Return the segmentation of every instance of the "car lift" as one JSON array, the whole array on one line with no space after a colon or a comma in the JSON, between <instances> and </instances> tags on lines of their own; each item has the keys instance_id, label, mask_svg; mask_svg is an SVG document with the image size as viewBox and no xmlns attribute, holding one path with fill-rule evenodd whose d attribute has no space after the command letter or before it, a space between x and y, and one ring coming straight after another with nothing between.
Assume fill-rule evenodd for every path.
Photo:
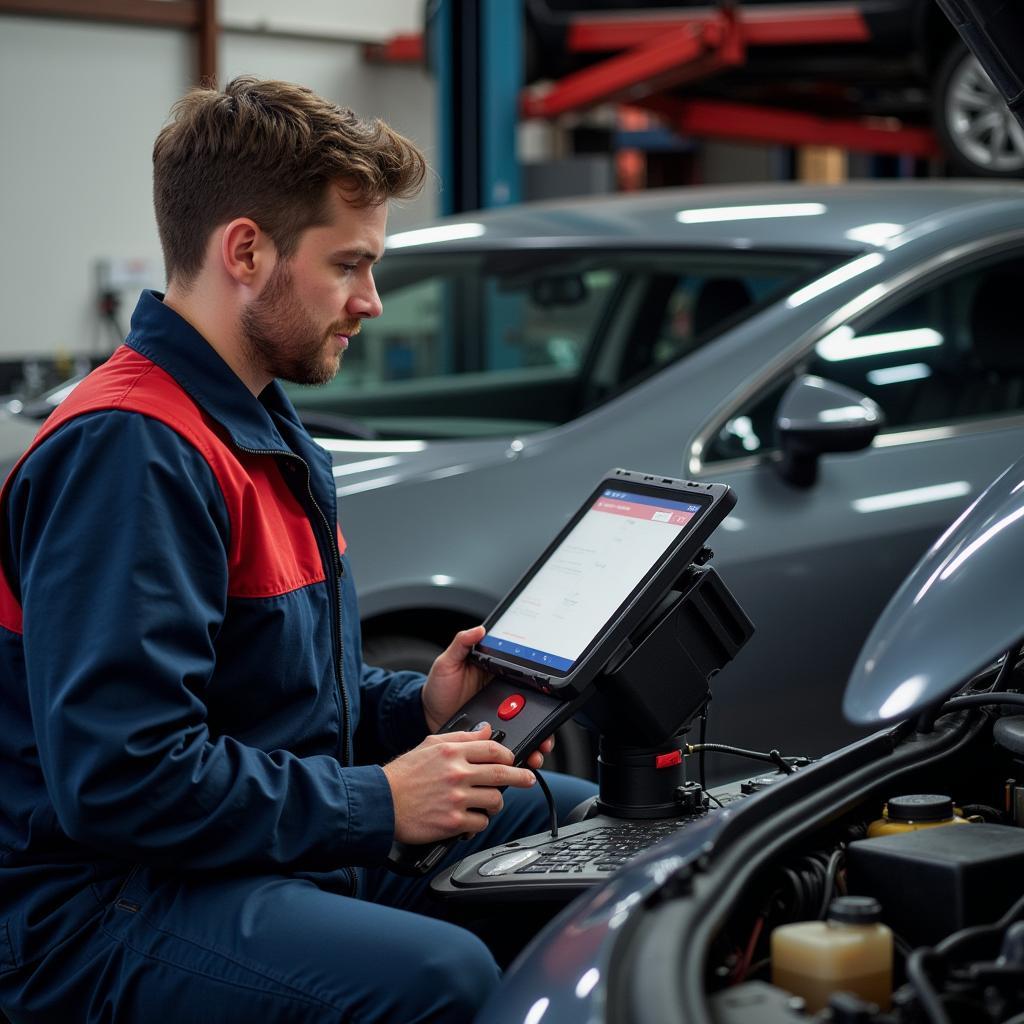
<instances>
[{"instance_id":1,"label":"car lift","mask_svg":"<svg viewBox=\"0 0 1024 1024\"><path fill-rule=\"evenodd\" d=\"M927 158L939 156L938 144L930 129L904 126L894 119L833 119L782 109L710 100L687 100L665 95L664 90L743 64L750 47L818 45L828 43L868 42L870 37L862 16L854 5L824 4L817 6L774 5L769 9L735 7L662 17L590 16L571 18L566 43L571 53L620 52L558 81L539 94L525 93L520 104L523 116L549 118L605 102L627 99L631 105L644 107L666 118L679 134L794 145L807 144L826 145L881 154L901 154Z\"/></svg>"},{"instance_id":2,"label":"car lift","mask_svg":"<svg viewBox=\"0 0 1024 1024\"><path fill-rule=\"evenodd\" d=\"M550 119L605 103L621 102L656 113L679 135L785 145L819 145L878 154L930 159L941 155L938 143L930 128L904 125L896 118L830 118L792 110L716 100L683 98L665 91L744 64L749 48L870 41L868 29L855 4L773 5L768 10L737 5L652 16L592 13L569 16L565 45L572 54L612 54L547 86L520 89L523 10L516 0L443 0L434 4L427 48L440 90L441 175L447 186L441 207L447 213L514 202L519 193L514 152L516 94L520 117ZM381 60L423 59L424 46L417 36L402 36L367 51L367 58Z\"/></svg>"}]
</instances>

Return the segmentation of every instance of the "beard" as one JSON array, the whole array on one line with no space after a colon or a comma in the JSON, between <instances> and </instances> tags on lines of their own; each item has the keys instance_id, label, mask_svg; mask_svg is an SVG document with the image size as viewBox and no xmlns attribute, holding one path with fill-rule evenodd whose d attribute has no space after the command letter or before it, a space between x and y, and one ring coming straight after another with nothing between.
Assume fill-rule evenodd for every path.
<instances>
[{"instance_id":1,"label":"beard","mask_svg":"<svg viewBox=\"0 0 1024 1024\"><path fill-rule=\"evenodd\" d=\"M338 349L335 334L354 336L359 330L359 321L334 323L326 331L316 325L295 296L293 277L285 262L279 261L258 297L246 306L241 315L240 326L245 354L252 364L275 378L306 385L321 385L333 380L340 367L342 355Z\"/></svg>"}]
</instances>

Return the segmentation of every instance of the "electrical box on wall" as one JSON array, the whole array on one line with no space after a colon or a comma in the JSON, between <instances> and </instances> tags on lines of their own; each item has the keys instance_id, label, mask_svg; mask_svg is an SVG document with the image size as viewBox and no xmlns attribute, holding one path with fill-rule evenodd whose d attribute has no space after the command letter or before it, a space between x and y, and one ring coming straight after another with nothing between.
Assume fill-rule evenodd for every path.
<instances>
[{"instance_id":1,"label":"electrical box on wall","mask_svg":"<svg viewBox=\"0 0 1024 1024\"><path fill-rule=\"evenodd\" d=\"M153 260L142 258L100 258L96 264L97 284L99 293L119 292L130 290L137 291L146 288L159 287L161 275Z\"/></svg>"}]
</instances>

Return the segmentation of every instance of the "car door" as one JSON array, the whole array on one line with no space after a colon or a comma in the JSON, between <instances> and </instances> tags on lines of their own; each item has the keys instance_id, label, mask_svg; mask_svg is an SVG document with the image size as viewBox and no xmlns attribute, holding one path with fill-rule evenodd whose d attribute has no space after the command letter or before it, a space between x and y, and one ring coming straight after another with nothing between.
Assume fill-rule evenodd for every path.
<instances>
[{"instance_id":1,"label":"car door","mask_svg":"<svg viewBox=\"0 0 1024 1024\"><path fill-rule=\"evenodd\" d=\"M856 734L841 718L840 703L846 679L868 630L894 590L933 540L1024 448L1024 343L1018 309L1024 290L1024 246L982 253L949 269L916 277L864 314L819 339L792 370L765 383L758 393L707 432L702 476L732 484L741 501L724 526L719 567L759 630L737 663L714 684L712 738L745 746L780 747L787 753L821 753ZM816 483L796 488L778 474L773 423L780 397L797 372L808 372L844 384L876 400L888 422L869 450L821 458Z\"/></svg>"}]
</instances>

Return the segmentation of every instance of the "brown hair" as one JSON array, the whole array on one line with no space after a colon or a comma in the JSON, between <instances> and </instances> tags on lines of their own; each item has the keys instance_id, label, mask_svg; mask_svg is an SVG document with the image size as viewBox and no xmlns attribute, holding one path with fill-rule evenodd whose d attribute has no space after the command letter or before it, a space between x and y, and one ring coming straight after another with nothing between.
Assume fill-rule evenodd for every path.
<instances>
[{"instance_id":1,"label":"brown hair","mask_svg":"<svg viewBox=\"0 0 1024 1024\"><path fill-rule=\"evenodd\" d=\"M327 187L334 183L344 187L347 200L363 207L417 194L427 173L423 155L413 143L379 120L362 121L349 109L336 106L303 86L238 76L221 93L213 88L195 88L173 106L169 123L160 132L154 146L154 203L168 280L187 287L201 268L209 235L217 225L241 216L250 217L267 233L284 259L293 253L303 229L326 221Z\"/></svg>"}]
</instances>

